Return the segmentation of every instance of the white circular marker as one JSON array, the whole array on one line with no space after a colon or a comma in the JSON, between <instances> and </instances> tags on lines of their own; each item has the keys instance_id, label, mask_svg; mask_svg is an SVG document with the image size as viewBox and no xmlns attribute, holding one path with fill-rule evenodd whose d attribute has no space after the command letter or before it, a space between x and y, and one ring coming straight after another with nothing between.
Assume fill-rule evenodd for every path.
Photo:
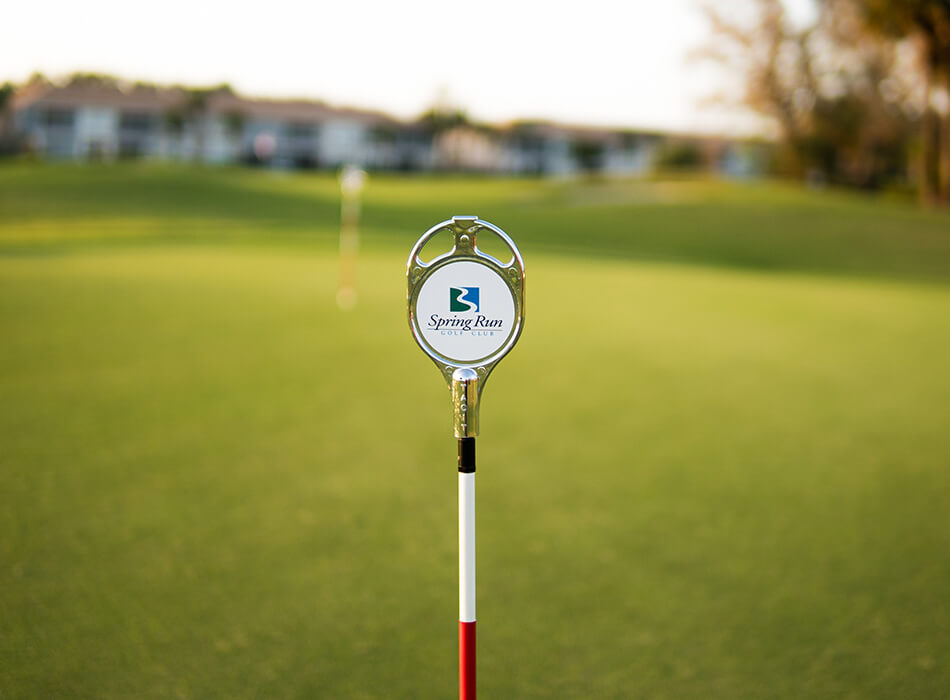
<instances>
[{"instance_id":1,"label":"white circular marker","mask_svg":"<svg viewBox=\"0 0 950 700\"><path fill-rule=\"evenodd\" d=\"M466 364L489 358L503 348L515 330L516 306L512 291L501 275L490 267L478 262L462 260L442 265L426 278L419 289L415 307L416 323L422 340L438 354L451 361Z\"/></svg>"}]
</instances>

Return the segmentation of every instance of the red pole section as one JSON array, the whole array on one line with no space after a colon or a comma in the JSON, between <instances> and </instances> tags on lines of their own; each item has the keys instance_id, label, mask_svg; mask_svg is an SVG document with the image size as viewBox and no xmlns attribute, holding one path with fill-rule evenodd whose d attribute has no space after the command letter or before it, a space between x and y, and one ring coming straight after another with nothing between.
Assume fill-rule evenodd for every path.
<instances>
[{"instance_id":1,"label":"red pole section","mask_svg":"<svg viewBox=\"0 0 950 700\"><path fill-rule=\"evenodd\" d=\"M465 622L459 621L459 700L476 700L476 622Z\"/></svg>"}]
</instances>

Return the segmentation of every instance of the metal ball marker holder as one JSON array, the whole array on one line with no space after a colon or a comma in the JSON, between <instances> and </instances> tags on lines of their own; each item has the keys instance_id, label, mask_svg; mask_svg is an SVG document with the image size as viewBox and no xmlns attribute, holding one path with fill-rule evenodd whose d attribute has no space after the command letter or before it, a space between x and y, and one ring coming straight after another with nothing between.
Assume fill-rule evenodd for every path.
<instances>
[{"instance_id":1,"label":"metal ball marker holder","mask_svg":"<svg viewBox=\"0 0 950 700\"><path fill-rule=\"evenodd\" d=\"M459 696L461 700L476 700L475 578L475 439L479 430L479 402L486 380L496 365L514 346L523 328L525 271L522 257L512 240L499 228L474 216L456 216L431 228L417 241L410 254L407 266L409 324L416 342L440 369L451 390L455 436L458 440L459 500ZM420 257L423 246L444 230L454 235L454 246L451 251L425 263ZM510 250L512 259L504 263L477 248L477 236L480 232L496 235Z\"/></svg>"}]
</instances>

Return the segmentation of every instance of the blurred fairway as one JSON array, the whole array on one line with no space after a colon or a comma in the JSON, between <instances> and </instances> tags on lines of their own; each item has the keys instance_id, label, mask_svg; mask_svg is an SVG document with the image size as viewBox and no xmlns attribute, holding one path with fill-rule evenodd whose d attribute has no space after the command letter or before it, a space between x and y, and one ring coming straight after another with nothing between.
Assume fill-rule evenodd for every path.
<instances>
[{"instance_id":1,"label":"blurred fairway","mask_svg":"<svg viewBox=\"0 0 950 700\"><path fill-rule=\"evenodd\" d=\"M950 693L950 216L887 202L776 185L683 181L548 183L534 181L372 178L367 191L359 305L349 314L335 308L337 185L332 177L132 166L91 168L0 167L0 698L452 698L456 692L456 471L448 393L437 371L412 342L405 322L404 261L410 245L428 226L457 213L475 213L505 228L522 246L528 270L527 325L519 345L494 374L484 397L478 471L479 682L482 698L940 698Z\"/></svg>"}]
</instances>

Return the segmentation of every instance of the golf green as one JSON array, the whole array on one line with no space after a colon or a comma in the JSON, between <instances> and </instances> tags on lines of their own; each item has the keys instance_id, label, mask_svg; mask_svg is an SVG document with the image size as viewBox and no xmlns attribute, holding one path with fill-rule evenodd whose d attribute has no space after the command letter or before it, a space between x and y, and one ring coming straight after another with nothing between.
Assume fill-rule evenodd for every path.
<instances>
[{"instance_id":1,"label":"golf green","mask_svg":"<svg viewBox=\"0 0 950 700\"><path fill-rule=\"evenodd\" d=\"M902 204L778 185L679 181L554 183L474 179L370 178L356 308L346 313L336 308L335 181L330 177L129 166L77 168L11 165L0 172L0 698L448 698L456 693L456 449L447 387L409 335L405 309L405 255L418 234L451 214L473 213L500 225L522 244L528 274L525 334L488 382L482 404L478 480L479 686L484 698L936 698L950 690L950 429L950 370L950 218Z\"/></svg>"}]
</instances>

